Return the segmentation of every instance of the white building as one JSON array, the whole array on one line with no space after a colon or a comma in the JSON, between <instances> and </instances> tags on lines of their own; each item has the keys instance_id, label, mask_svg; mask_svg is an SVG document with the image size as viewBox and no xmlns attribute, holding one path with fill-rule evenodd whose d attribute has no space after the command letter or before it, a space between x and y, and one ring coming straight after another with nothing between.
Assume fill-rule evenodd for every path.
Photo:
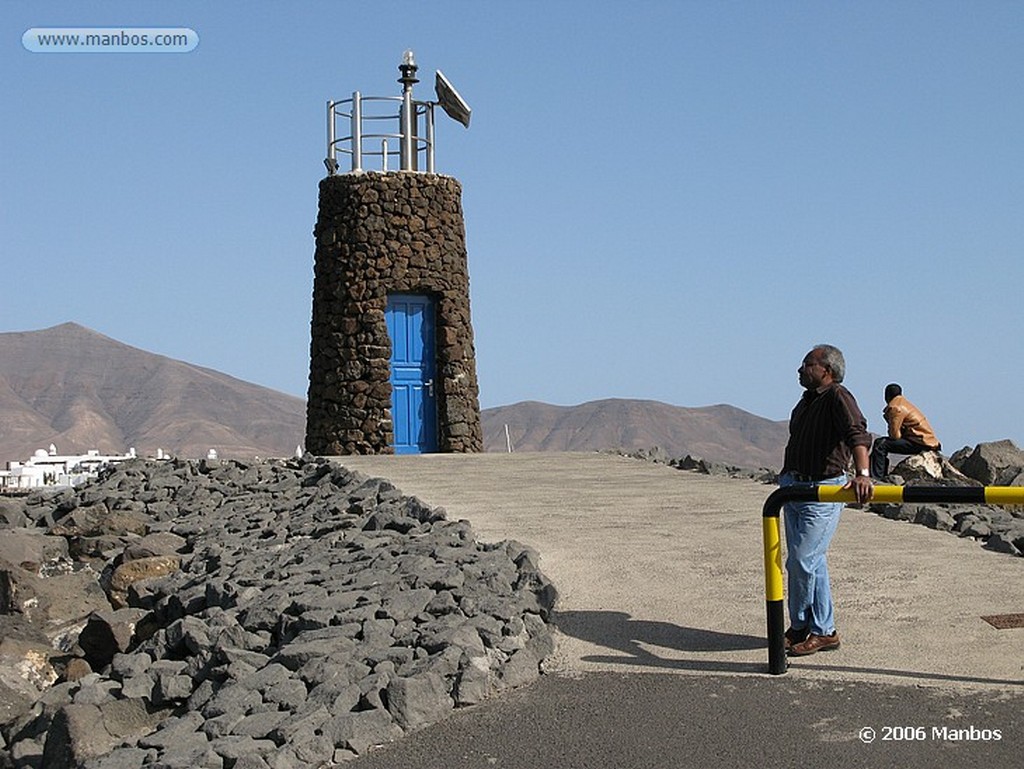
<instances>
[{"instance_id":1,"label":"white building","mask_svg":"<svg viewBox=\"0 0 1024 769\"><path fill-rule=\"evenodd\" d=\"M59 455L55 446L51 443L49 450L39 449L27 461L12 461L7 463L7 469L0 472L0 492L12 492L45 487L61 487L76 486L96 477L103 466L136 458L135 448L130 448L127 454L121 455L100 454L98 450L89 450L86 454L74 455Z\"/></svg>"}]
</instances>

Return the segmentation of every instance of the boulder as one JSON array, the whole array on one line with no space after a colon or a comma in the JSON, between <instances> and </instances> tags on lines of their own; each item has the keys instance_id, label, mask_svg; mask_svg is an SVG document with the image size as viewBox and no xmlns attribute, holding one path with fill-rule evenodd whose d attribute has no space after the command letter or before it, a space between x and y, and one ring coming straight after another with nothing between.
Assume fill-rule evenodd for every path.
<instances>
[{"instance_id":1,"label":"boulder","mask_svg":"<svg viewBox=\"0 0 1024 769\"><path fill-rule=\"evenodd\" d=\"M125 548L122 555L122 561L130 561L161 556L172 556L177 554L187 546L187 539L169 531L160 531L147 534L137 541L131 541Z\"/></svg>"},{"instance_id":2,"label":"boulder","mask_svg":"<svg viewBox=\"0 0 1024 769\"><path fill-rule=\"evenodd\" d=\"M52 663L55 652L45 635L22 618L16 617L0 617L0 723L8 723L25 714L42 693L56 682L58 675Z\"/></svg>"},{"instance_id":3,"label":"boulder","mask_svg":"<svg viewBox=\"0 0 1024 769\"><path fill-rule=\"evenodd\" d=\"M702 474L731 477L741 479L748 479L767 484L775 484L778 479L778 473L772 469L766 468L753 469L740 467L720 462L711 462L697 456L687 455L682 458L669 460L668 464L676 469L696 472Z\"/></svg>"},{"instance_id":4,"label":"boulder","mask_svg":"<svg viewBox=\"0 0 1024 769\"><path fill-rule=\"evenodd\" d=\"M68 556L69 552L67 540L62 537L50 535L40 529L17 527L0 529L0 568L15 566L32 571L37 571L45 564Z\"/></svg>"},{"instance_id":5,"label":"boulder","mask_svg":"<svg viewBox=\"0 0 1024 769\"><path fill-rule=\"evenodd\" d=\"M1022 555L1020 545L1024 543L1024 536L1008 532L996 532L986 540L985 547L994 551L1016 556Z\"/></svg>"},{"instance_id":6,"label":"boulder","mask_svg":"<svg viewBox=\"0 0 1024 769\"><path fill-rule=\"evenodd\" d=\"M388 708L398 725L406 731L412 731L441 720L455 706L449 695L448 688L441 676L435 673L427 673L426 675L409 678L396 678L390 681L387 687L387 696Z\"/></svg>"},{"instance_id":7,"label":"boulder","mask_svg":"<svg viewBox=\"0 0 1024 769\"><path fill-rule=\"evenodd\" d=\"M954 457L957 467L963 474L980 482L984 485L1012 485L1024 471L1024 453L1010 439L1001 441L978 444L969 454L958 452Z\"/></svg>"},{"instance_id":8,"label":"boulder","mask_svg":"<svg viewBox=\"0 0 1024 769\"><path fill-rule=\"evenodd\" d=\"M135 583L165 576L180 569L180 557L176 555L156 555L127 561L116 567L110 577L108 593L111 605L115 608L121 608L128 605L128 591Z\"/></svg>"},{"instance_id":9,"label":"boulder","mask_svg":"<svg viewBox=\"0 0 1024 769\"><path fill-rule=\"evenodd\" d=\"M14 528L23 527L28 525L28 519L25 513L24 506L19 500L11 499L0 497L0 529L7 528Z\"/></svg>"},{"instance_id":10,"label":"boulder","mask_svg":"<svg viewBox=\"0 0 1024 769\"><path fill-rule=\"evenodd\" d=\"M77 507L51 527L50 533L70 538L81 537L143 535L146 530L146 519L137 513L127 510L111 509L102 501L88 506Z\"/></svg>"},{"instance_id":11,"label":"boulder","mask_svg":"<svg viewBox=\"0 0 1024 769\"><path fill-rule=\"evenodd\" d=\"M109 752L121 741L108 732L104 724L103 712L99 706L92 704L70 704L60 709L55 716L47 733L42 761L42 765L50 769L77 769L87 760L101 756Z\"/></svg>"},{"instance_id":12,"label":"boulder","mask_svg":"<svg viewBox=\"0 0 1024 769\"><path fill-rule=\"evenodd\" d=\"M97 581L97 575L89 569L76 569L69 561L61 564L62 570L55 573L45 570L36 572L14 567L0 569L0 613L21 615L41 628L53 639L65 633L69 628L81 624L92 611L109 608L109 604Z\"/></svg>"},{"instance_id":13,"label":"boulder","mask_svg":"<svg viewBox=\"0 0 1024 769\"><path fill-rule=\"evenodd\" d=\"M948 531L952 531L956 526L956 521L947 506L930 504L923 504L918 506L914 516L913 521L933 529Z\"/></svg>"},{"instance_id":14,"label":"boulder","mask_svg":"<svg viewBox=\"0 0 1024 769\"><path fill-rule=\"evenodd\" d=\"M78 638L78 644L91 668L96 671L106 668L117 654L126 652L131 648L138 622L149 613L143 609L129 608L110 611L96 611L90 614Z\"/></svg>"},{"instance_id":15,"label":"boulder","mask_svg":"<svg viewBox=\"0 0 1024 769\"><path fill-rule=\"evenodd\" d=\"M893 468L890 474L907 485L977 485L978 481L969 478L938 452L929 451L906 457Z\"/></svg>"}]
</instances>

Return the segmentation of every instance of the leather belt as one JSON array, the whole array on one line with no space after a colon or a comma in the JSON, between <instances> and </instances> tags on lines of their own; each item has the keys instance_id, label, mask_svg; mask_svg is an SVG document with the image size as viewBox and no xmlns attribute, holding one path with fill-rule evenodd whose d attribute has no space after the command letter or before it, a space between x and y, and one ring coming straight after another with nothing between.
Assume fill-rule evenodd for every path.
<instances>
[{"instance_id":1,"label":"leather belt","mask_svg":"<svg viewBox=\"0 0 1024 769\"><path fill-rule=\"evenodd\" d=\"M800 482L808 482L815 483L825 479L824 477L817 477L803 474L791 471L789 471L788 475L790 475L796 480Z\"/></svg>"}]
</instances>

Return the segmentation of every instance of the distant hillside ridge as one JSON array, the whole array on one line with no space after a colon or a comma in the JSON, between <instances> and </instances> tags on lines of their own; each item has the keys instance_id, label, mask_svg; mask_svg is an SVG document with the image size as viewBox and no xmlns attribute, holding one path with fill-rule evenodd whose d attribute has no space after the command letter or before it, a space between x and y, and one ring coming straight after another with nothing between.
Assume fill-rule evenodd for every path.
<instances>
[{"instance_id":1,"label":"distant hillside ridge","mask_svg":"<svg viewBox=\"0 0 1024 769\"><path fill-rule=\"evenodd\" d=\"M0 463L29 458L35 450L55 445L61 454L83 453L91 449L119 455L134 447L140 456L154 456L158 449L183 458L200 458L213 448L224 458L290 457L305 436L305 400L208 369L132 347L72 322L42 330L0 333ZM688 408L647 400L605 399L574 406L560 406L528 401L481 411L486 451L506 451L505 424L518 451L577 451L662 448L671 458L691 455L750 468L780 468L787 427L728 405Z\"/></svg>"},{"instance_id":2,"label":"distant hillside ridge","mask_svg":"<svg viewBox=\"0 0 1024 769\"><path fill-rule=\"evenodd\" d=\"M788 434L787 422L768 420L727 404L695 408L675 406L656 401L612 398L571 406L559 406L533 401L486 409L481 413L486 451L507 451L505 425L514 449L518 451L576 451L660 448L673 458L689 455L750 468L767 467L780 470Z\"/></svg>"},{"instance_id":3,"label":"distant hillside ridge","mask_svg":"<svg viewBox=\"0 0 1024 769\"><path fill-rule=\"evenodd\" d=\"M154 455L158 448L180 457L201 458L213 447L222 457L290 457L304 440L305 400L233 378L219 372L131 347L72 322L38 331L0 333L0 462L27 458L37 449L55 445L61 454L83 453L91 448L106 453L123 453L134 446L140 456Z\"/></svg>"}]
</instances>

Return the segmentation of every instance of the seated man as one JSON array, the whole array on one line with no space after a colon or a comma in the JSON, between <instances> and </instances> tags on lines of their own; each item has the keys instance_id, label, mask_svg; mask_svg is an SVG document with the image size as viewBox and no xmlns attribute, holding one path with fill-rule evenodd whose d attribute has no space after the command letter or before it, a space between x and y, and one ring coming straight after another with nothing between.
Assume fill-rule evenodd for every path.
<instances>
[{"instance_id":1,"label":"seated man","mask_svg":"<svg viewBox=\"0 0 1024 769\"><path fill-rule=\"evenodd\" d=\"M887 405L882 412L888 426L888 437L879 437L874 442L870 456L871 476L879 480L888 475L888 453L911 455L928 451L941 451L941 446L930 424L921 411L902 395L902 389L899 384L893 383L885 388L884 395Z\"/></svg>"}]
</instances>

